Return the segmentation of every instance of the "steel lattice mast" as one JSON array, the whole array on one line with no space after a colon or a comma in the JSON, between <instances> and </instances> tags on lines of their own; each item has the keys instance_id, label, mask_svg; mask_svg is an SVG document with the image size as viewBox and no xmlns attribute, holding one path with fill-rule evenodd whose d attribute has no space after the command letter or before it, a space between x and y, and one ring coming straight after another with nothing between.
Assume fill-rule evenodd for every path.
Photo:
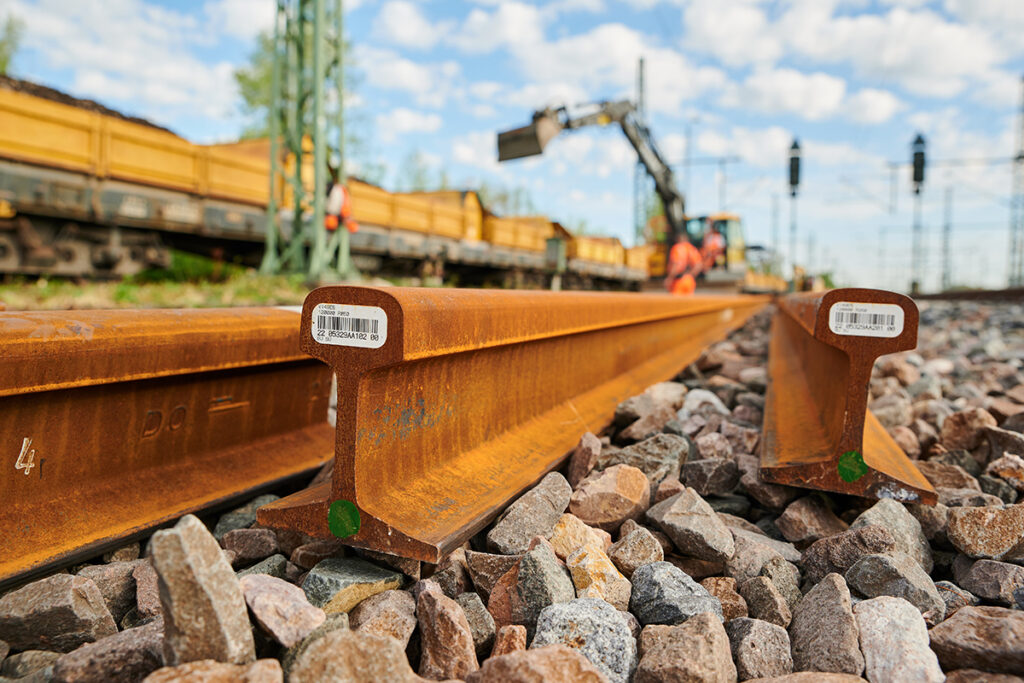
<instances>
[{"instance_id":1,"label":"steel lattice mast","mask_svg":"<svg viewBox=\"0 0 1024 683\"><path fill-rule=\"evenodd\" d=\"M329 156L336 159L338 182L345 182L344 153L344 71L343 0L277 0L269 118L271 169L266 246L260 272L303 272L312 282L351 275L348 231L342 226L328 235L324 227L324 218Z\"/></svg>"}]
</instances>

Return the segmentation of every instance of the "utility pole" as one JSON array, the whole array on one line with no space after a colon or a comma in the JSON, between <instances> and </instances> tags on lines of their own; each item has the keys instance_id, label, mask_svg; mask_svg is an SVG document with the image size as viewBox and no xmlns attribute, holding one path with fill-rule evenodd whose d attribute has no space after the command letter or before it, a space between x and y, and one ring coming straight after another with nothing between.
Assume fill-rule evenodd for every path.
<instances>
[{"instance_id":1,"label":"utility pole","mask_svg":"<svg viewBox=\"0 0 1024 683\"><path fill-rule=\"evenodd\" d=\"M1012 288L1024 285L1024 79L1022 79L1022 92L1017 135L1017 151L1013 160L1011 206L1010 217L1010 261L1009 284Z\"/></svg>"},{"instance_id":2,"label":"utility pole","mask_svg":"<svg viewBox=\"0 0 1024 683\"><path fill-rule=\"evenodd\" d=\"M643 235L647 219L650 192L647 173L639 158L634 169L634 210L635 244L641 244L643 240ZM638 61L636 89L637 111L643 120L645 113L644 58L640 57Z\"/></svg>"},{"instance_id":3,"label":"utility pole","mask_svg":"<svg viewBox=\"0 0 1024 683\"><path fill-rule=\"evenodd\" d=\"M797 232L796 201L800 179L801 150L798 141L795 137L789 152L789 165L790 207L790 246L789 250L791 265L794 270L794 283L795 281L795 270L797 263Z\"/></svg>"},{"instance_id":4,"label":"utility pole","mask_svg":"<svg viewBox=\"0 0 1024 683\"><path fill-rule=\"evenodd\" d=\"M952 186L947 186L945 191L944 214L943 236L942 249L942 291L948 291L951 287L951 261L950 247L952 224L952 212L953 190Z\"/></svg>"},{"instance_id":5,"label":"utility pole","mask_svg":"<svg viewBox=\"0 0 1024 683\"><path fill-rule=\"evenodd\" d=\"M779 258L779 198L777 193L772 193L772 257L773 269L776 262ZM781 271L781 263L778 263L779 268Z\"/></svg>"},{"instance_id":6,"label":"utility pole","mask_svg":"<svg viewBox=\"0 0 1024 683\"><path fill-rule=\"evenodd\" d=\"M269 118L271 161L271 198L268 204L265 250L261 268L262 273L304 272L311 283L328 277L329 269L343 278L351 275L348 234L343 224L328 235L324 225L325 202L331 139L335 140L334 147L338 161L337 182L345 182L344 145L343 0L277 0L274 28L274 48ZM283 216L280 210L284 204L290 204L291 216ZM337 108L329 118L328 102ZM312 187L308 174L312 167ZM286 220L291 226L284 230Z\"/></svg>"},{"instance_id":7,"label":"utility pole","mask_svg":"<svg viewBox=\"0 0 1024 683\"><path fill-rule=\"evenodd\" d=\"M922 204L921 191L925 175L925 141L922 135L918 133L911 145L912 153L912 179L915 198L912 244L912 277L910 289L912 295L920 292L923 274L923 246L922 242L923 232L921 221Z\"/></svg>"}]
</instances>

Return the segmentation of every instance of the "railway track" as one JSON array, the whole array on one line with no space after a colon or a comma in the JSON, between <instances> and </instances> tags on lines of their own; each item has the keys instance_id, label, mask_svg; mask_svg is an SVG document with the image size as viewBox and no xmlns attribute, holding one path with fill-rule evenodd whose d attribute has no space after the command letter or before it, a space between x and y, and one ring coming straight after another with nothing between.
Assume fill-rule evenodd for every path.
<instances>
[{"instance_id":1,"label":"railway track","mask_svg":"<svg viewBox=\"0 0 1024 683\"><path fill-rule=\"evenodd\" d=\"M470 290L328 287L309 295L301 318L292 311L268 309L3 314L1 332L0 427L13 457L0 483L11 504L0 513L0 522L19 530L0 562L0 580L9 583L101 552L178 517L311 473L335 454L332 478L259 510L259 523L322 538L343 537L348 545L436 563L486 525L504 506L562 462L582 431L602 432L623 400L679 372L716 341L770 303L767 296L706 296L684 299L663 296ZM837 402L817 394L860 384L877 355L914 346L917 310L906 297L886 295L905 311L905 331L896 339L853 338L851 343L781 342L792 323L777 322L773 374L762 472L768 480L873 496L888 484L932 501L935 494L870 415L864 428L864 391ZM815 438L826 475L795 474L808 452L792 450L816 405L829 405L852 418L846 429L829 428ZM872 474L853 486L837 477L835 460L846 451L862 452ZM800 320L800 306L828 310L838 293L821 298L790 297L779 320ZM335 434L326 421L330 372L337 373L339 415ZM778 394L808 398L778 414ZM850 299L879 299L871 290L838 290ZM852 371L826 365L847 354L855 358ZM812 369L806 376L794 372L794 361ZM805 332L816 328L812 318L804 317ZM827 443L842 431L842 444Z\"/></svg>"},{"instance_id":2,"label":"railway track","mask_svg":"<svg viewBox=\"0 0 1024 683\"><path fill-rule=\"evenodd\" d=\"M312 292L300 314L277 310L73 314L0 314L2 434L28 425L45 448L12 458L0 486L13 486L4 529L22 523L33 535L3 555L29 558L20 566L6 565L0 601L0 635L17 653L0 665L14 671L33 650L59 650L36 667L53 680L106 680L114 667L125 680L140 680L159 666L189 661L188 648L202 641L204 659L182 666L283 668L271 681L412 679L410 665L428 679L505 680L514 661L546 671L546 643L562 644L557 655L613 681L653 676L665 666L750 678L752 671L841 671L858 676L880 658L923 647L916 665L934 672L977 665L994 673L1014 671L1024 640L1016 633L963 650L958 636L981 618L1013 629L1014 531L997 520L1015 515L1014 456L998 454L1023 443L1024 376L992 354L1015 354L1019 341L972 350L973 376L1001 385L987 412L962 400L939 433L917 424L913 445L894 402L920 389L919 372L952 376L956 367L934 353L944 330L924 339L916 358L917 308L908 297L870 290L841 290L781 299L771 317L768 297L707 297L334 287ZM145 557L78 566L19 588L21 582L145 534L190 510L200 512L310 474L333 456L307 488L246 513L230 512L206 525L190 516L152 538ZM911 625L891 631L894 647L847 635L876 608ZM65 611L113 615L122 632L69 633ZM665 626L678 641L640 652L629 620ZM917 593L875 587L872 562L923 586ZM963 322L965 332L991 326L1015 334L1009 310ZM306 619L347 611L347 620L277 622L284 605ZM327 381L337 375L337 425L326 424ZM934 398L913 405L917 421L934 424ZM843 612L827 623L814 622L822 599ZM101 598L64 607L66 587ZM759 653L753 660L729 644L752 639ZM932 549L959 552L953 565ZM1011 572L996 586L986 572ZM682 603L667 588L687 586Z\"/></svg>"}]
</instances>

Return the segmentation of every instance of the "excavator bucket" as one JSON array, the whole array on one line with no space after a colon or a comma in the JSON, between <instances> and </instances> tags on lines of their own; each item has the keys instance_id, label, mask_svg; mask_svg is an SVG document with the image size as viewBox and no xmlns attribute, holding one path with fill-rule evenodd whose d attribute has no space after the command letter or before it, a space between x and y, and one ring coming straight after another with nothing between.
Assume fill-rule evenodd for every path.
<instances>
[{"instance_id":1,"label":"excavator bucket","mask_svg":"<svg viewBox=\"0 0 1024 683\"><path fill-rule=\"evenodd\" d=\"M498 134L498 162L542 154L541 153L550 140L559 134L562 128L556 116L549 114L538 114L530 125L504 132Z\"/></svg>"}]
</instances>

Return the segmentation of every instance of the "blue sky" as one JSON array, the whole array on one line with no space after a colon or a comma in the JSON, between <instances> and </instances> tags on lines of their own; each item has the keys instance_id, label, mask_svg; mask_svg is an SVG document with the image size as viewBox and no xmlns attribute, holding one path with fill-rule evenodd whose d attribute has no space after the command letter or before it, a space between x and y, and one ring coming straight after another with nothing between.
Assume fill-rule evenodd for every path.
<instances>
[{"instance_id":1,"label":"blue sky","mask_svg":"<svg viewBox=\"0 0 1024 683\"><path fill-rule=\"evenodd\" d=\"M924 132L931 160L1012 156L1024 53L1024 4L1019 0L557 0L551 2L348 0L346 26L361 76L349 110L369 142L365 160L387 167L386 186L399 184L402 164L414 150L459 186L471 187L483 181L525 188L541 211L568 224L585 221L590 230L633 240L633 153L617 128L581 130L554 140L543 157L499 166L495 159L495 131L526 123L533 108L633 96L637 57L646 57L650 124L669 160L683 161L689 126L694 157L739 156L725 171L725 207L743 215L750 243L772 243L773 197L778 196L780 248L788 252L789 205L785 172L787 150L795 134L804 149L803 184L798 202L799 261L807 261L807 237L815 239L814 263L835 270L843 283L903 289L909 278L912 203L907 169L898 169L896 212L890 212L890 162L906 162L914 133ZM0 0L0 16L12 11L27 23L24 47L15 60L15 74L152 119L198 142L232 139L244 124L231 74L251 51L255 35L270 24L273 0ZM930 167L923 198L926 233L926 286L938 287L940 232L946 187L953 187L953 278L958 282L998 287L1005 280L1010 164ZM698 165L690 173L688 204L694 214L718 210L722 178L716 165Z\"/></svg>"}]
</instances>

